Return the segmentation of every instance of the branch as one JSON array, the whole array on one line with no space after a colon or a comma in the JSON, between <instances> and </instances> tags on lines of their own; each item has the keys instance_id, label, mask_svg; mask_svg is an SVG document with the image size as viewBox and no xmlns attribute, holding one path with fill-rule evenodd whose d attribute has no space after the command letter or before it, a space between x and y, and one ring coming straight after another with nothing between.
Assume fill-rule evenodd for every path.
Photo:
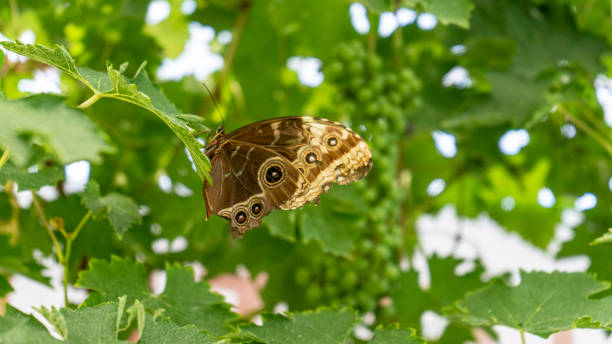
<instances>
[{"instance_id":1,"label":"branch","mask_svg":"<svg viewBox=\"0 0 612 344\"><path fill-rule=\"evenodd\" d=\"M568 110L561 106L559 106L558 111L566 120L570 122L589 136L595 140L607 151L610 156L612 156L612 143L599 133L594 130L586 123L572 114Z\"/></svg>"},{"instance_id":2,"label":"branch","mask_svg":"<svg viewBox=\"0 0 612 344\"><path fill-rule=\"evenodd\" d=\"M39 203L35 193L31 191L34 206L44 226L52 241L55 248L59 263L63 263L64 259L61 248L58 241L53 232L53 230L49 224L42 208Z\"/></svg>"},{"instance_id":3,"label":"branch","mask_svg":"<svg viewBox=\"0 0 612 344\"><path fill-rule=\"evenodd\" d=\"M222 70L219 72L213 94L214 100L215 98L219 103L221 99L221 92L228 76L233 63L240 39L244 31L248 17L251 4L251 0L242 0L240 4L240 9L236 19L232 33L232 39L226 51ZM204 113L207 109L210 103L211 102L207 102L200 108L200 113Z\"/></svg>"},{"instance_id":4,"label":"branch","mask_svg":"<svg viewBox=\"0 0 612 344\"><path fill-rule=\"evenodd\" d=\"M0 169L2 168L4 164L8 161L9 155L10 154L8 148L6 148L2 156L0 158Z\"/></svg>"}]
</instances>

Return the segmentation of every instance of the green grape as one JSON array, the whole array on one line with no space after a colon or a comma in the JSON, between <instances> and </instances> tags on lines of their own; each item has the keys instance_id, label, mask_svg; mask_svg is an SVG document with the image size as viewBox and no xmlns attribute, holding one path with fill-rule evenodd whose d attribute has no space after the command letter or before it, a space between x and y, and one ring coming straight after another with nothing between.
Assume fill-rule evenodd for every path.
<instances>
[{"instance_id":1,"label":"green grape","mask_svg":"<svg viewBox=\"0 0 612 344\"><path fill-rule=\"evenodd\" d=\"M327 297L332 298L338 295L339 290L338 289L335 285L331 284L327 284L325 287L325 293Z\"/></svg>"},{"instance_id":2,"label":"green grape","mask_svg":"<svg viewBox=\"0 0 612 344\"><path fill-rule=\"evenodd\" d=\"M360 242L360 250L365 253L367 253L371 251L374 247L374 243L371 240L367 239L362 239Z\"/></svg>"},{"instance_id":3,"label":"green grape","mask_svg":"<svg viewBox=\"0 0 612 344\"><path fill-rule=\"evenodd\" d=\"M358 292L357 296L357 300L360 306L362 306L364 309L369 310L375 308L376 304L376 301L371 296L366 293L361 291L362 292Z\"/></svg>"},{"instance_id":4,"label":"green grape","mask_svg":"<svg viewBox=\"0 0 612 344\"><path fill-rule=\"evenodd\" d=\"M358 100L363 103L365 103L372 99L373 95L372 91L368 88L364 88L360 90L359 89L357 96Z\"/></svg>"},{"instance_id":5,"label":"green grape","mask_svg":"<svg viewBox=\"0 0 612 344\"><path fill-rule=\"evenodd\" d=\"M382 62L381 58L375 55L371 55L367 57L367 63L368 69L372 72L377 72L382 66Z\"/></svg>"},{"instance_id":6,"label":"green grape","mask_svg":"<svg viewBox=\"0 0 612 344\"><path fill-rule=\"evenodd\" d=\"M295 281L298 285L302 286L306 286L307 285L311 282L310 280L311 276L310 272L307 268L301 267L296 272L294 278L295 276Z\"/></svg>"},{"instance_id":7,"label":"green grape","mask_svg":"<svg viewBox=\"0 0 612 344\"><path fill-rule=\"evenodd\" d=\"M359 257L361 258L359 258L357 259L354 265L357 270L362 271L369 269L371 266L370 262L368 259Z\"/></svg>"},{"instance_id":8,"label":"green grape","mask_svg":"<svg viewBox=\"0 0 612 344\"><path fill-rule=\"evenodd\" d=\"M374 252L374 257L379 259L380 260L384 261L388 260L391 256L391 251L389 247L384 245L379 245L375 247Z\"/></svg>"},{"instance_id":9,"label":"green grape","mask_svg":"<svg viewBox=\"0 0 612 344\"><path fill-rule=\"evenodd\" d=\"M349 85L351 90L356 91L360 90L365 84L365 79L362 77L358 76L351 79Z\"/></svg>"},{"instance_id":10,"label":"green grape","mask_svg":"<svg viewBox=\"0 0 612 344\"><path fill-rule=\"evenodd\" d=\"M306 299L310 302L314 302L318 301L321 297L322 295L322 291L321 289L318 285L312 284L307 288L306 293Z\"/></svg>"},{"instance_id":11,"label":"green grape","mask_svg":"<svg viewBox=\"0 0 612 344\"><path fill-rule=\"evenodd\" d=\"M398 267L394 264L392 263L387 263L384 268L383 275L390 280L394 281L398 279L400 275L400 271Z\"/></svg>"},{"instance_id":12,"label":"green grape","mask_svg":"<svg viewBox=\"0 0 612 344\"><path fill-rule=\"evenodd\" d=\"M325 272L325 276L328 281L337 280L340 275L340 273L338 269L337 268L337 263L336 265L332 265L327 268Z\"/></svg>"},{"instance_id":13,"label":"green grape","mask_svg":"<svg viewBox=\"0 0 612 344\"><path fill-rule=\"evenodd\" d=\"M361 76L361 75L363 71L363 64L362 62L358 60L353 60L348 66L347 70L350 75L355 76Z\"/></svg>"},{"instance_id":14,"label":"green grape","mask_svg":"<svg viewBox=\"0 0 612 344\"><path fill-rule=\"evenodd\" d=\"M326 76L331 80L333 80L342 75L344 69L342 64L338 61L333 61L325 71Z\"/></svg>"},{"instance_id":15,"label":"green grape","mask_svg":"<svg viewBox=\"0 0 612 344\"><path fill-rule=\"evenodd\" d=\"M344 275L340 283L340 286L345 289L349 289L353 287L357 282L358 280L358 276L356 272L352 271L347 271Z\"/></svg>"}]
</instances>

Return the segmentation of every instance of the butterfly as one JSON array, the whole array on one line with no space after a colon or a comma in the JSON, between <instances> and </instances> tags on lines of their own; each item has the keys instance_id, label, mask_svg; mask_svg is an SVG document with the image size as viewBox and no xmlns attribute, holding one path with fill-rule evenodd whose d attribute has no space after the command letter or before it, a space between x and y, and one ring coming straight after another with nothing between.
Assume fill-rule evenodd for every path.
<instances>
[{"instance_id":1,"label":"butterfly","mask_svg":"<svg viewBox=\"0 0 612 344\"><path fill-rule=\"evenodd\" d=\"M242 237L245 232L260 225L263 217L277 209L287 210L298 208L309 202L318 203L320 195L328 191L333 183L345 185L364 177L372 167L372 158L367 144L357 133L342 124L325 119L295 116L270 119L250 124L226 134L224 128L220 127L206 145L205 153L211 162L210 175L213 183L204 182L203 193L206 206L206 220L213 213L230 221L230 229L233 237Z\"/></svg>"}]
</instances>

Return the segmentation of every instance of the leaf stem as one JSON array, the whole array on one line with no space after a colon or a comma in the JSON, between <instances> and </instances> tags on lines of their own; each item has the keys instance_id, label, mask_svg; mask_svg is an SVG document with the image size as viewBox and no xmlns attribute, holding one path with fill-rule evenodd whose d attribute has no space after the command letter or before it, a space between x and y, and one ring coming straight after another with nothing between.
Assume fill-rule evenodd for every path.
<instances>
[{"instance_id":1,"label":"leaf stem","mask_svg":"<svg viewBox=\"0 0 612 344\"><path fill-rule=\"evenodd\" d=\"M72 244L85 224L90 218L93 212L89 211L87 213L81 220L73 232L67 233L64 234L66 239L66 247L62 264L64 272L64 277L63 281L64 293L65 306L69 307L70 305L68 301L68 293L67 293L69 277L69 262L72 248Z\"/></svg>"},{"instance_id":2,"label":"leaf stem","mask_svg":"<svg viewBox=\"0 0 612 344\"><path fill-rule=\"evenodd\" d=\"M240 39L243 34L248 17L251 4L251 0L244 0L240 2L240 10L237 16L232 33L232 39L224 57L224 62L223 67L218 76L214 91L213 92L213 97L220 102L220 97L223 87L233 63Z\"/></svg>"},{"instance_id":3,"label":"leaf stem","mask_svg":"<svg viewBox=\"0 0 612 344\"><path fill-rule=\"evenodd\" d=\"M89 98L80 104L78 106L79 109L84 109L89 107L99 100L102 96L102 93L100 93L94 90L94 94Z\"/></svg>"},{"instance_id":4,"label":"leaf stem","mask_svg":"<svg viewBox=\"0 0 612 344\"><path fill-rule=\"evenodd\" d=\"M0 170L8 160L9 156L9 150L7 147L0 158Z\"/></svg>"},{"instance_id":5,"label":"leaf stem","mask_svg":"<svg viewBox=\"0 0 612 344\"><path fill-rule=\"evenodd\" d=\"M39 217L40 218L52 241L55 248L59 263L63 263L64 256L62 252L61 247L56 237L53 232L53 230L50 225L38 200L34 191L31 191L32 196L34 205Z\"/></svg>"},{"instance_id":6,"label":"leaf stem","mask_svg":"<svg viewBox=\"0 0 612 344\"><path fill-rule=\"evenodd\" d=\"M522 328L520 331L521 341L522 344L526 344L525 332Z\"/></svg>"},{"instance_id":7,"label":"leaf stem","mask_svg":"<svg viewBox=\"0 0 612 344\"><path fill-rule=\"evenodd\" d=\"M595 140L607 151L610 156L612 156L612 143L607 140L604 136L594 130L586 123L572 114L567 110L563 107L559 106L558 111L563 115L566 120L570 122L589 136Z\"/></svg>"}]
</instances>

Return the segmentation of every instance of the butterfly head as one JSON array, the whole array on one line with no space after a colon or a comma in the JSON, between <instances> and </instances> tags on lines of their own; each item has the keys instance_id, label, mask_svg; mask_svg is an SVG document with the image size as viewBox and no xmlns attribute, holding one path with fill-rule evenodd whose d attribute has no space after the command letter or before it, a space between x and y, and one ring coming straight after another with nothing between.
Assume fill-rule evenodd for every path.
<instances>
[{"instance_id":1,"label":"butterfly head","mask_svg":"<svg viewBox=\"0 0 612 344\"><path fill-rule=\"evenodd\" d=\"M211 155L215 153L222 145L225 140L225 135L226 137L224 125L218 127L214 133L214 134L211 139L208 140L206 146L206 153L211 159Z\"/></svg>"}]
</instances>

